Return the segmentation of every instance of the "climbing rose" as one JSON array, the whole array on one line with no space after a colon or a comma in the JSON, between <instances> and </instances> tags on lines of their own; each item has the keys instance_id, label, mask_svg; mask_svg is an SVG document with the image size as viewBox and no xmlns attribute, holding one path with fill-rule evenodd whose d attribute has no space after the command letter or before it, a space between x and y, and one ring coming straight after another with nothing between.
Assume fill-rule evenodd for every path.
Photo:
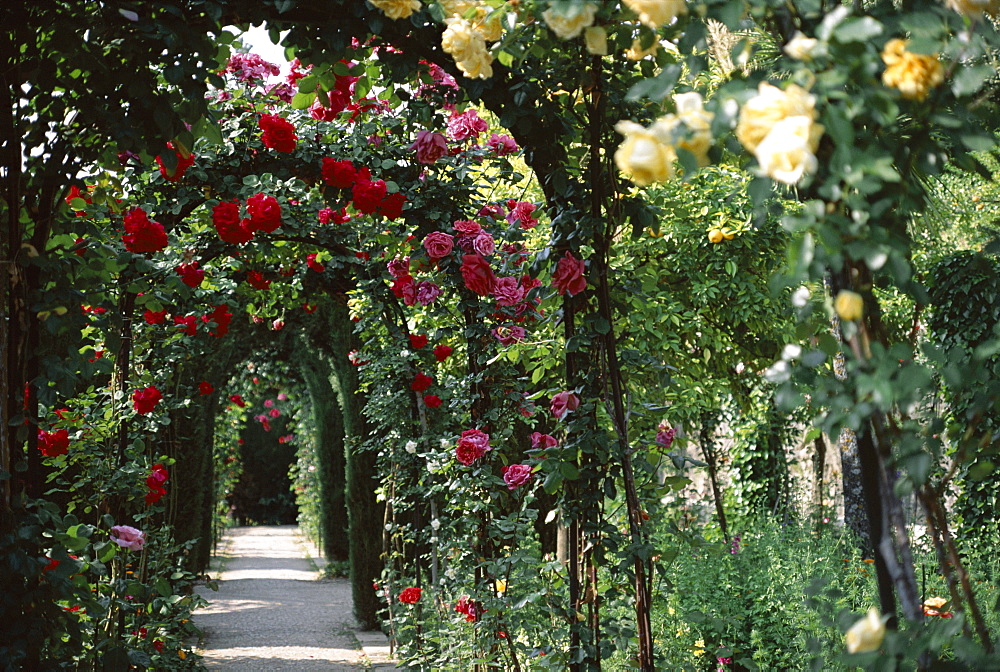
<instances>
[{"instance_id":1,"label":"climbing rose","mask_svg":"<svg viewBox=\"0 0 1000 672\"><path fill-rule=\"evenodd\" d=\"M473 240L473 247L474 251L484 256L488 256L495 252L495 242L492 235L486 232L480 232Z\"/></svg>"},{"instance_id":2,"label":"climbing rose","mask_svg":"<svg viewBox=\"0 0 1000 672\"><path fill-rule=\"evenodd\" d=\"M411 384L411 389L416 392L423 392L429 388L433 383L433 378L423 373L417 373Z\"/></svg>"},{"instance_id":3,"label":"climbing rose","mask_svg":"<svg viewBox=\"0 0 1000 672\"><path fill-rule=\"evenodd\" d=\"M522 229L527 230L533 229L538 224L538 220L531 215L538 208L535 204L528 202L516 202L513 199L507 203L510 210L506 217L507 222L512 224L516 221Z\"/></svg>"},{"instance_id":4,"label":"climbing rose","mask_svg":"<svg viewBox=\"0 0 1000 672\"><path fill-rule=\"evenodd\" d=\"M411 278L410 273L410 259L407 255L406 257L397 257L391 260L387 264L387 269L390 275L396 279Z\"/></svg>"},{"instance_id":5,"label":"climbing rose","mask_svg":"<svg viewBox=\"0 0 1000 672\"><path fill-rule=\"evenodd\" d=\"M414 334L409 334L409 340L412 348L416 349L420 349L428 344L428 338L426 335Z\"/></svg>"},{"instance_id":6,"label":"climbing rose","mask_svg":"<svg viewBox=\"0 0 1000 672\"><path fill-rule=\"evenodd\" d=\"M162 399L162 395L158 389L154 386L149 386L141 390L137 390L133 393L132 398L135 411L139 414L147 414L153 411L155 407Z\"/></svg>"},{"instance_id":7,"label":"climbing rose","mask_svg":"<svg viewBox=\"0 0 1000 672\"><path fill-rule=\"evenodd\" d=\"M413 604L419 601L421 597L422 589L418 587L408 587L399 593L399 601L403 603Z\"/></svg>"},{"instance_id":8,"label":"climbing rose","mask_svg":"<svg viewBox=\"0 0 1000 672\"><path fill-rule=\"evenodd\" d=\"M440 296L442 291L438 285L429 281L421 281L416 288L416 300L422 305L427 306Z\"/></svg>"},{"instance_id":9,"label":"climbing rose","mask_svg":"<svg viewBox=\"0 0 1000 672\"><path fill-rule=\"evenodd\" d=\"M482 255L477 253L463 255L463 262L460 269L466 287L471 291L481 296L486 296L492 292L495 281L495 277L492 268Z\"/></svg>"},{"instance_id":10,"label":"climbing rose","mask_svg":"<svg viewBox=\"0 0 1000 672\"><path fill-rule=\"evenodd\" d=\"M381 205L387 194L386 184L382 179L375 181L360 181L355 183L352 190L352 199L355 209L364 214L372 215L376 213Z\"/></svg>"},{"instance_id":11,"label":"climbing rose","mask_svg":"<svg viewBox=\"0 0 1000 672\"><path fill-rule=\"evenodd\" d=\"M191 287L197 287L201 284L205 277L205 271L199 268L199 262L193 261L189 263L183 263L177 266L175 270L185 284Z\"/></svg>"},{"instance_id":12,"label":"climbing rose","mask_svg":"<svg viewBox=\"0 0 1000 672\"><path fill-rule=\"evenodd\" d=\"M445 361L448 357L452 354L453 350L451 347L444 345L439 345L434 348L434 353L435 359L439 362Z\"/></svg>"},{"instance_id":13,"label":"climbing rose","mask_svg":"<svg viewBox=\"0 0 1000 672\"><path fill-rule=\"evenodd\" d=\"M550 435L537 432L535 432L530 435L531 444L534 449L554 447L554 446L558 445L558 440L554 437Z\"/></svg>"},{"instance_id":14,"label":"climbing rose","mask_svg":"<svg viewBox=\"0 0 1000 672\"><path fill-rule=\"evenodd\" d=\"M457 461L469 467L474 461L480 457L479 453L472 444L460 444L456 445L455 453Z\"/></svg>"},{"instance_id":15,"label":"climbing rose","mask_svg":"<svg viewBox=\"0 0 1000 672\"><path fill-rule=\"evenodd\" d=\"M263 131L262 140L265 147L284 153L289 153L295 151L297 139L294 126L282 117L275 115L263 114L259 122L259 127Z\"/></svg>"},{"instance_id":16,"label":"climbing rose","mask_svg":"<svg viewBox=\"0 0 1000 672\"><path fill-rule=\"evenodd\" d=\"M532 477L532 470L530 466L525 464L513 464L515 465L506 466L502 468L503 479L507 485L509 490L513 490L520 486L524 485L530 481Z\"/></svg>"},{"instance_id":17,"label":"climbing rose","mask_svg":"<svg viewBox=\"0 0 1000 672\"><path fill-rule=\"evenodd\" d=\"M451 139L457 141L461 141L470 138L477 138L482 133L488 130L488 124L480 117L475 109L469 109L461 113L453 112L447 124L448 134Z\"/></svg>"},{"instance_id":18,"label":"climbing rose","mask_svg":"<svg viewBox=\"0 0 1000 672\"><path fill-rule=\"evenodd\" d=\"M247 229L251 231L262 230L270 234L281 225L281 218L282 210L280 205L274 197L258 193L247 200L247 209L250 219Z\"/></svg>"},{"instance_id":19,"label":"climbing rose","mask_svg":"<svg viewBox=\"0 0 1000 672\"><path fill-rule=\"evenodd\" d=\"M430 257L435 260L441 259L451 254L454 246L454 236L437 230L428 234L423 241L423 245Z\"/></svg>"},{"instance_id":20,"label":"climbing rose","mask_svg":"<svg viewBox=\"0 0 1000 672\"><path fill-rule=\"evenodd\" d=\"M469 598L469 596L462 596L456 604L455 611L466 616L466 622L476 622L480 616L488 610L483 608L478 602Z\"/></svg>"},{"instance_id":21,"label":"climbing rose","mask_svg":"<svg viewBox=\"0 0 1000 672\"><path fill-rule=\"evenodd\" d=\"M242 395L235 394L229 397L230 402L231 401L241 408L244 408L246 405L246 403L241 396Z\"/></svg>"},{"instance_id":22,"label":"climbing rose","mask_svg":"<svg viewBox=\"0 0 1000 672\"><path fill-rule=\"evenodd\" d=\"M199 395L208 395L214 393L214 388L211 384L206 381L199 382Z\"/></svg>"},{"instance_id":23,"label":"climbing rose","mask_svg":"<svg viewBox=\"0 0 1000 672\"><path fill-rule=\"evenodd\" d=\"M145 321L151 325L164 323L168 311L154 311L147 309L143 316Z\"/></svg>"},{"instance_id":24,"label":"climbing rose","mask_svg":"<svg viewBox=\"0 0 1000 672\"><path fill-rule=\"evenodd\" d=\"M225 71L234 74L239 82L252 82L256 80L264 80L269 76L277 76L280 72L278 66L266 61L259 54L249 53L236 53L229 58Z\"/></svg>"},{"instance_id":25,"label":"climbing rose","mask_svg":"<svg viewBox=\"0 0 1000 672\"><path fill-rule=\"evenodd\" d=\"M424 395L423 400L424 404L429 408L437 408L441 406L442 400L436 395Z\"/></svg>"},{"instance_id":26,"label":"climbing rose","mask_svg":"<svg viewBox=\"0 0 1000 672\"><path fill-rule=\"evenodd\" d=\"M222 240L229 243L239 245L249 242L254 236L253 231L247 228L248 220L240 218L240 209L238 204L233 202L223 202L213 207L212 212L213 224Z\"/></svg>"},{"instance_id":27,"label":"climbing rose","mask_svg":"<svg viewBox=\"0 0 1000 672\"><path fill-rule=\"evenodd\" d=\"M513 306L520 302L524 297L525 291L517 277L509 276L496 279L493 289L493 294L499 306Z\"/></svg>"},{"instance_id":28,"label":"climbing rose","mask_svg":"<svg viewBox=\"0 0 1000 672\"><path fill-rule=\"evenodd\" d=\"M467 466L472 464L472 462L481 457L488 451L492 449L489 443L489 435L477 429L464 430L456 446L456 459Z\"/></svg>"},{"instance_id":29,"label":"climbing rose","mask_svg":"<svg viewBox=\"0 0 1000 672\"><path fill-rule=\"evenodd\" d=\"M506 134L500 135L492 133L490 137L486 142L486 146L495 152L499 156L504 156L515 152L519 149L514 138Z\"/></svg>"},{"instance_id":30,"label":"climbing rose","mask_svg":"<svg viewBox=\"0 0 1000 672\"><path fill-rule=\"evenodd\" d=\"M501 345L508 346L524 340L526 334L525 329L519 326L499 326L492 330L493 335L499 341Z\"/></svg>"},{"instance_id":31,"label":"climbing rose","mask_svg":"<svg viewBox=\"0 0 1000 672\"><path fill-rule=\"evenodd\" d=\"M173 318L176 326L181 327L185 334L189 336L194 336L197 332L197 316L176 316Z\"/></svg>"},{"instance_id":32,"label":"climbing rose","mask_svg":"<svg viewBox=\"0 0 1000 672\"><path fill-rule=\"evenodd\" d=\"M411 145L409 149L414 150L416 155L417 161L424 164L432 164L448 153L448 148L446 139L442 134L424 130L418 132L415 142Z\"/></svg>"},{"instance_id":33,"label":"climbing rose","mask_svg":"<svg viewBox=\"0 0 1000 672\"><path fill-rule=\"evenodd\" d=\"M267 291L272 281L265 279L260 271L249 271L247 275L247 281L253 288L264 291Z\"/></svg>"},{"instance_id":34,"label":"climbing rose","mask_svg":"<svg viewBox=\"0 0 1000 672\"><path fill-rule=\"evenodd\" d=\"M42 454L49 457L53 457L67 454L69 445L69 441L68 430L62 429L53 432L49 432L44 430L39 430L38 435L38 448Z\"/></svg>"},{"instance_id":35,"label":"climbing rose","mask_svg":"<svg viewBox=\"0 0 1000 672\"><path fill-rule=\"evenodd\" d=\"M558 419L562 419L567 411L575 411L581 403L579 397L574 393L570 391L563 391L553 396L551 402L550 409L554 417Z\"/></svg>"},{"instance_id":36,"label":"climbing rose","mask_svg":"<svg viewBox=\"0 0 1000 672\"><path fill-rule=\"evenodd\" d=\"M561 296L567 292L572 296L585 290L587 283L583 274L585 267L583 261L575 258L568 250L563 258L559 260L556 270L552 277L552 284Z\"/></svg>"},{"instance_id":37,"label":"climbing rose","mask_svg":"<svg viewBox=\"0 0 1000 672\"><path fill-rule=\"evenodd\" d=\"M907 51L908 40L896 38L887 42L881 55L886 67L881 79L886 87L898 89L904 99L923 101L931 89L941 85L944 81L945 71L937 54L921 54Z\"/></svg>"},{"instance_id":38,"label":"climbing rose","mask_svg":"<svg viewBox=\"0 0 1000 672\"><path fill-rule=\"evenodd\" d=\"M174 150L176 157L176 164L173 172L169 172L162 160L160 155L155 156L155 161L159 167L160 174L167 180L173 182L179 181L183 176L187 169L193 165L196 157L193 153L189 153L186 158L180 152L175 149L173 144L168 141L167 147Z\"/></svg>"},{"instance_id":39,"label":"climbing rose","mask_svg":"<svg viewBox=\"0 0 1000 672\"><path fill-rule=\"evenodd\" d=\"M307 255L306 265L313 271L321 273L325 271L325 266L322 264L316 261L318 254L316 253L311 253Z\"/></svg>"},{"instance_id":40,"label":"climbing rose","mask_svg":"<svg viewBox=\"0 0 1000 672\"><path fill-rule=\"evenodd\" d=\"M585 28L593 24L598 7L595 3L587 2L582 4L551 6L542 13L542 17L547 25L559 39L564 40L574 39L581 34Z\"/></svg>"},{"instance_id":41,"label":"climbing rose","mask_svg":"<svg viewBox=\"0 0 1000 672\"><path fill-rule=\"evenodd\" d=\"M113 542L124 548L136 551L141 551L145 543L145 533L135 528L128 526L112 526L110 533L110 537Z\"/></svg>"},{"instance_id":42,"label":"climbing rose","mask_svg":"<svg viewBox=\"0 0 1000 672\"><path fill-rule=\"evenodd\" d=\"M377 211L377 213L391 220L397 219L402 213L403 207L406 201L406 195L400 192L389 194L384 198Z\"/></svg>"},{"instance_id":43,"label":"climbing rose","mask_svg":"<svg viewBox=\"0 0 1000 672\"><path fill-rule=\"evenodd\" d=\"M216 326L214 331L209 332L216 337L224 337L228 332L230 323L233 315L228 310L228 304L222 304L214 307L214 310L209 314L202 316L202 322L207 323L214 322Z\"/></svg>"},{"instance_id":44,"label":"climbing rose","mask_svg":"<svg viewBox=\"0 0 1000 672\"><path fill-rule=\"evenodd\" d=\"M272 418L276 418L281 416L281 414L280 410L276 408L272 408L269 412L270 417Z\"/></svg>"},{"instance_id":45,"label":"climbing rose","mask_svg":"<svg viewBox=\"0 0 1000 672\"><path fill-rule=\"evenodd\" d=\"M124 226L125 234L122 238L126 248L132 253L151 253L163 250L168 244L167 236L162 224L149 220L146 212L140 208L134 208L124 216Z\"/></svg>"},{"instance_id":46,"label":"climbing rose","mask_svg":"<svg viewBox=\"0 0 1000 672\"><path fill-rule=\"evenodd\" d=\"M655 441L665 449L669 449L676 435L676 429L670 426L665 421L660 423L656 436Z\"/></svg>"},{"instance_id":47,"label":"climbing rose","mask_svg":"<svg viewBox=\"0 0 1000 672\"><path fill-rule=\"evenodd\" d=\"M479 234L483 230L480 224L472 220L458 220L453 223L453 229L462 234L473 237Z\"/></svg>"},{"instance_id":48,"label":"climbing rose","mask_svg":"<svg viewBox=\"0 0 1000 672\"><path fill-rule=\"evenodd\" d=\"M356 175L356 170L352 162L344 160L339 161L329 157L323 157L321 170L323 179L328 185L338 188L345 189L351 188L355 181Z\"/></svg>"},{"instance_id":49,"label":"climbing rose","mask_svg":"<svg viewBox=\"0 0 1000 672\"><path fill-rule=\"evenodd\" d=\"M441 45L443 50L454 58L456 65L467 77L487 79L493 76L492 66L493 56L487 49L483 35L467 20L458 16L454 16L445 20L447 27L442 36Z\"/></svg>"},{"instance_id":50,"label":"climbing rose","mask_svg":"<svg viewBox=\"0 0 1000 672\"><path fill-rule=\"evenodd\" d=\"M639 21L655 32L662 26L670 23L679 15L685 13L686 9L683 0L624 0L624 4L638 15Z\"/></svg>"}]
</instances>

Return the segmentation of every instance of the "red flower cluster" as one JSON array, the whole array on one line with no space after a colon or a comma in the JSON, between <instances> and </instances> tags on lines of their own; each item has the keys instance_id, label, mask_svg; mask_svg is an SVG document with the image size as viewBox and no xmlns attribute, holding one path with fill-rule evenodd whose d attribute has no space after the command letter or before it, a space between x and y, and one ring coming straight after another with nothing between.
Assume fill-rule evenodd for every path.
<instances>
[{"instance_id":1,"label":"red flower cluster","mask_svg":"<svg viewBox=\"0 0 1000 672\"><path fill-rule=\"evenodd\" d=\"M585 290L587 285L586 278L582 275L585 269L584 262L575 258L568 250L563 258L559 260L556 270L552 276L552 284L557 290L560 295L568 293L572 296Z\"/></svg>"},{"instance_id":2,"label":"red flower cluster","mask_svg":"<svg viewBox=\"0 0 1000 672\"><path fill-rule=\"evenodd\" d=\"M461 463L467 466L471 465L474 461L482 457L487 452L492 449L489 443L489 435L477 429L464 430L459 439L456 449L456 459Z\"/></svg>"},{"instance_id":3,"label":"red flower cluster","mask_svg":"<svg viewBox=\"0 0 1000 672\"><path fill-rule=\"evenodd\" d=\"M69 441L68 430L62 429L53 432L49 432L44 430L39 430L38 435L38 447L41 453L48 457L54 457L67 454L69 445Z\"/></svg>"},{"instance_id":4,"label":"red flower cluster","mask_svg":"<svg viewBox=\"0 0 1000 672\"><path fill-rule=\"evenodd\" d=\"M199 394L203 396L212 394L216 390L210 383L206 381L199 382Z\"/></svg>"},{"instance_id":5,"label":"red flower cluster","mask_svg":"<svg viewBox=\"0 0 1000 672\"><path fill-rule=\"evenodd\" d=\"M183 176L187 169L193 165L196 157L193 153L188 153L186 157L179 151L174 146L171 142L167 142L167 147L174 150L176 157L176 165L172 172L167 169L162 160L160 155L155 156L155 161L159 167L160 174L167 180L173 182L179 181Z\"/></svg>"},{"instance_id":6,"label":"red flower cluster","mask_svg":"<svg viewBox=\"0 0 1000 672\"><path fill-rule=\"evenodd\" d=\"M234 202L223 202L213 207L212 212L213 223L221 239L225 242L238 245L247 244L254 236L253 231L248 228L249 219L241 219L239 204Z\"/></svg>"},{"instance_id":7,"label":"red flower cluster","mask_svg":"<svg viewBox=\"0 0 1000 672\"><path fill-rule=\"evenodd\" d=\"M325 271L325 266L317 261L318 253L309 253L306 258L306 263L309 268L314 271L321 273Z\"/></svg>"},{"instance_id":8,"label":"red flower cluster","mask_svg":"<svg viewBox=\"0 0 1000 672\"><path fill-rule=\"evenodd\" d=\"M215 322L215 329L209 332L216 337L224 337L228 332L230 323L233 315L228 310L228 304L222 304L214 307L214 311L201 317L202 321L207 324Z\"/></svg>"},{"instance_id":9,"label":"red flower cluster","mask_svg":"<svg viewBox=\"0 0 1000 672\"><path fill-rule=\"evenodd\" d=\"M487 609L483 607L476 601L471 599L467 596L462 596L456 604L455 609L456 613L464 614L466 622L475 622L482 614L486 613Z\"/></svg>"},{"instance_id":10,"label":"red flower cluster","mask_svg":"<svg viewBox=\"0 0 1000 672\"><path fill-rule=\"evenodd\" d=\"M426 391L433 383L433 378L423 373L417 373L414 379L411 383L411 389L418 393Z\"/></svg>"},{"instance_id":11,"label":"red flower cluster","mask_svg":"<svg viewBox=\"0 0 1000 672\"><path fill-rule=\"evenodd\" d=\"M466 287L471 291L481 296L486 296L492 292L496 279L491 266L480 253L462 255L463 261L460 270Z\"/></svg>"},{"instance_id":12,"label":"red flower cluster","mask_svg":"<svg viewBox=\"0 0 1000 672\"><path fill-rule=\"evenodd\" d=\"M197 329L197 323L198 319L197 316L192 315L190 316L174 316L173 320L176 326L180 327L183 332L188 336L192 336L196 335Z\"/></svg>"},{"instance_id":13,"label":"red flower cluster","mask_svg":"<svg viewBox=\"0 0 1000 672\"><path fill-rule=\"evenodd\" d=\"M162 399L162 395L158 389L153 385L141 390L136 390L132 396L135 411L140 414L147 414L153 411L155 407Z\"/></svg>"},{"instance_id":14,"label":"red flower cluster","mask_svg":"<svg viewBox=\"0 0 1000 672\"><path fill-rule=\"evenodd\" d=\"M350 189L354 184L357 177L357 170L351 161L343 160L336 160L330 157L324 157L322 161L321 173L323 180L329 185L341 189Z\"/></svg>"},{"instance_id":15,"label":"red flower cluster","mask_svg":"<svg viewBox=\"0 0 1000 672\"><path fill-rule=\"evenodd\" d=\"M245 408L246 404L241 395L235 394L229 397L229 400L236 404L239 408Z\"/></svg>"},{"instance_id":16,"label":"red flower cluster","mask_svg":"<svg viewBox=\"0 0 1000 672\"><path fill-rule=\"evenodd\" d=\"M417 349L421 349L428 344L428 338L426 335L414 334L409 334L409 340L412 348Z\"/></svg>"},{"instance_id":17,"label":"red flower cluster","mask_svg":"<svg viewBox=\"0 0 1000 672\"><path fill-rule=\"evenodd\" d=\"M166 468L159 464L155 464L152 469L151 473L147 476L146 483L149 490L145 497L146 506L150 506L158 501L167 493L163 485L169 478L169 474Z\"/></svg>"},{"instance_id":18,"label":"red flower cluster","mask_svg":"<svg viewBox=\"0 0 1000 672\"><path fill-rule=\"evenodd\" d=\"M154 311L147 309L143 316L145 321L150 325L161 324L165 321L167 315L167 311Z\"/></svg>"},{"instance_id":19,"label":"red flower cluster","mask_svg":"<svg viewBox=\"0 0 1000 672\"><path fill-rule=\"evenodd\" d=\"M151 253L163 250L167 245L168 241L164 228L160 223L149 220L146 212L140 208L134 208L125 215L124 224L125 234L122 238L126 248L132 253Z\"/></svg>"},{"instance_id":20,"label":"red flower cluster","mask_svg":"<svg viewBox=\"0 0 1000 672\"><path fill-rule=\"evenodd\" d=\"M265 279L262 273L258 271L249 271L247 275L247 281L253 288L264 291L267 291L272 281Z\"/></svg>"},{"instance_id":21,"label":"red flower cluster","mask_svg":"<svg viewBox=\"0 0 1000 672\"><path fill-rule=\"evenodd\" d=\"M423 590L419 587L409 587L400 592L398 599L401 603L413 604L419 601Z\"/></svg>"},{"instance_id":22,"label":"red flower cluster","mask_svg":"<svg viewBox=\"0 0 1000 672\"><path fill-rule=\"evenodd\" d=\"M72 207L74 200L79 199L83 201L87 204L92 204L92 199L87 195L80 191L79 187L75 185L71 186L69 194L65 197L65 202ZM77 210L74 211L75 216L80 217L86 216L86 212Z\"/></svg>"},{"instance_id":23,"label":"red flower cluster","mask_svg":"<svg viewBox=\"0 0 1000 672\"><path fill-rule=\"evenodd\" d=\"M288 153L292 152L296 149L297 138L294 127L290 122L279 116L264 113L259 121L259 126L262 131L262 140L265 147L279 152Z\"/></svg>"},{"instance_id":24,"label":"red flower cluster","mask_svg":"<svg viewBox=\"0 0 1000 672\"><path fill-rule=\"evenodd\" d=\"M204 269L199 268L199 262L193 261L189 263L183 263L179 265L175 269L185 284L194 288L200 286L205 277L205 273Z\"/></svg>"},{"instance_id":25,"label":"red flower cluster","mask_svg":"<svg viewBox=\"0 0 1000 672\"><path fill-rule=\"evenodd\" d=\"M435 395L424 395L423 400L424 404L429 408L437 408L441 406L442 402L439 396Z\"/></svg>"},{"instance_id":26,"label":"red flower cluster","mask_svg":"<svg viewBox=\"0 0 1000 672\"><path fill-rule=\"evenodd\" d=\"M276 198L258 192L247 200L247 211L250 217L246 228L252 233L258 230L271 233L281 225L281 207Z\"/></svg>"}]
</instances>

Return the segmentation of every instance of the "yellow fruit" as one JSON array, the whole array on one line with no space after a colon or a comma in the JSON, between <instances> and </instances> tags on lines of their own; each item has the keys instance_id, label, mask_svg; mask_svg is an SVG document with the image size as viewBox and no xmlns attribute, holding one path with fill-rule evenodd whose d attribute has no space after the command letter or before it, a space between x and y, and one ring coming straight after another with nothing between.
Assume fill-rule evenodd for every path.
<instances>
[{"instance_id":1,"label":"yellow fruit","mask_svg":"<svg viewBox=\"0 0 1000 672\"><path fill-rule=\"evenodd\" d=\"M721 229L715 228L709 231L708 236L709 241L714 244L720 243L724 239L724 235Z\"/></svg>"},{"instance_id":2,"label":"yellow fruit","mask_svg":"<svg viewBox=\"0 0 1000 672\"><path fill-rule=\"evenodd\" d=\"M725 240L732 240L736 235L734 231L728 227L723 227L721 230L722 235Z\"/></svg>"}]
</instances>

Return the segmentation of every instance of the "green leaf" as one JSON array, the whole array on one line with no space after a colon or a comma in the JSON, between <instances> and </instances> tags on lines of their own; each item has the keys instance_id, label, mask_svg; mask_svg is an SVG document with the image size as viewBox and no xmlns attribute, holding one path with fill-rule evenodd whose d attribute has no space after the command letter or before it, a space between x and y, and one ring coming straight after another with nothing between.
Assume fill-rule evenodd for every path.
<instances>
[{"instance_id":1,"label":"green leaf","mask_svg":"<svg viewBox=\"0 0 1000 672\"><path fill-rule=\"evenodd\" d=\"M872 17L848 18L838 25L833 32L833 37L840 42L869 42L883 33L883 25Z\"/></svg>"},{"instance_id":2,"label":"green leaf","mask_svg":"<svg viewBox=\"0 0 1000 672\"><path fill-rule=\"evenodd\" d=\"M674 63L666 66L660 74L655 77L641 81L631 87L626 96L626 100L635 101L644 98L658 101L664 99L674 88L682 72L682 65Z\"/></svg>"},{"instance_id":3,"label":"green leaf","mask_svg":"<svg viewBox=\"0 0 1000 672\"><path fill-rule=\"evenodd\" d=\"M292 99L291 104L294 109L307 109L313 102L316 98L316 92L306 93L299 92L294 95Z\"/></svg>"},{"instance_id":4,"label":"green leaf","mask_svg":"<svg viewBox=\"0 0 1000 672\"><path fill-rule=\"evenodd\" d=\"M571 462L562 462L560 465L559 471L566 480L576 480L580 476L578 467Z\"/></svg>"},{"instance_id":5,"label":"green leaf","mask_svg":"<svg viewBox=\"0 0 1000 672\"><path fill-rule=\"evenodd\" d=\"M961 97L973 94L979 91L983 85L995 72L994 68L986 65L979 65L960 68L955 74L952 80L952 91L956 97Z\"/></svg>"},{"instance_id":6,"label":"green leaf","mask_svg":"<svg viewBox=\"0 0 1000 672\"><path fill-rule=\"evenodd\" d=\"M501 50L496 54L496 58L503 66L510 67L513 63L514 59L513 55L506 51Z\"/></svg>"}]
</instances>

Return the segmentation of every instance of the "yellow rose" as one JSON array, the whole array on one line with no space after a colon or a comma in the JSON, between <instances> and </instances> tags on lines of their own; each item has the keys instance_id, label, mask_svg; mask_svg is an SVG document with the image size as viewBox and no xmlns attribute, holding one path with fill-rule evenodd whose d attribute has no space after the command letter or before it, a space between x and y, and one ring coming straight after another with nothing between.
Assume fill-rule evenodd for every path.
<instances>
[{"instance_id":1,"label":"yellow rose","mask_svg":"<svg viewBox=\"0 0 1000 672\"><path fill-rule=\"evenodd\" d=\"M673 22L676 17L686 11L684 0L624 0L624 4L638 15L640 22L655 31L662 26Z\"/></svg>"},{"instance_id":2,"label":"yellow rose","mask_svg":"<svg viewBox=\"0 0 1000 672\"><path fill-rule=\"evenodd\" d=\"M834 307L841 320L848 321L853 321L861 319L864 309L864 301L860 294L849 290L841 290L838 294L834 303Z\"/></svg>"},{"instance_id":3,"label":"yellow rose","mask_svg":"<svg viewBox=\"0 0 1000 672\"><path fill-rule=\"evenodd\" d=\"M878 650L884 638L886 628L876 608L871 607L865 618L860 619L846 632L845 637L846 646L849 653L862 653Z\"/></svg>"},{"instance_id":4,"label":"yellow rose","mask_svg":"<svg viewBox=\"0 0 1000 672\"><path fill-rule=\"evenodd\" d=\"M748 151L754 152L759 144L768 134L776 123L787 117L796 116L807 116L811 121L817 118L815 107L815 97L798 85L792 84L783 90L765 82L761 82L756 96L747 101L741 110L736 129L736 135L738 139ZM812 146L811 151L815 152L817 146Z\"/></svg>"},{"instance_id":5,"label":"yellow rose","mask_svg":"<svg viewBox=\"0 0 1000 672\"><path fill-rule=\"evenodd\" d=\"M946 5L951 9L971 19L977 19L984 13L995 17L1000 11L1000 1L996 0L946 0Z\"/></svg>"},{"instance_id":6,"label":"yellow rose","mask_svg":"<svg viewBox=\"0 0 1000 672\"><path fill-rule=\"evenodd\" d=\"M903 98L921 101L926 98L930 90L942 84L944 80L944 70L936 54L932 55L915 54L906 50L907 41L898 38L888 41L882 53L882 59L887 66L882 77L883 84L888 87L898 89Z\"/></svg>"},{"instance_id":7,"label":"yellow rose","mask_svg":"<svg viewBox=\"0 0 1000 672\"><path fill-rule=\"evenodd\" d=\"M477 9L477 16L473 20L474 28L482 34L486 42L494 42L500 40L503 35L502 13L493 14L492 8L485 6L479 6Z\"/></svg>"},{"instance_id":8,"label":"yellow rose","mask_svg":"<svg viewBox=\"0 0 1000 672\"><path fill-rule=\"evenodd\" d=\"M603 56L608 54L607 41L607 34L605 28L598 26L592 26L585 29L584 33L586 48L589 54Z\"/></svg>"},{"instance_id":9,"label":"yellow rose","mask_svg":"<svg viewBox=\"0 0 1000 672\"><path fill-rule=\"evenodd\" d=\"M662 142L691 151L697 159L700 166L708 165L707 153L712 144L711 125L714 115L704 109L702 96L696 92L688 92L673 96L677 110L676 114L669 114L657 120L650 129Z\"/></svg>"},{"instance_id":10,"label":"yellow rose","mask_svg":"<svg viewBox=\"0 0 1000 672\"><path fill-rule=\"evenodd\" d=\"M468 0L440 0L439 3L444 10L446 17L452 17L454 16L463 17L467 11L477 6L475 2Z\"/></svg>"},{"instance_id":11,"label":"yellow rose","mask_svg":"<svg viewBox=\"0 0 1000 672\"><path fill-rule=\"evenodd\" d=\"M818 40L814 38L809 38L799 31L798 30L784 47L783 50L789 57L795 60L806 61L810 61L818 50L819 46Z\"/></svg>"},{"instance_id":12,"label":"yellow rose","mask_svg":"<svg viewBox=\"0 0 1000 672\"><path fill-rule=\"evenodd\" d=\"M642 49L640 40L636 38L629 49L624 53L629 60L638 61L648 56L656 54L660 46L659 42L655 41L646 49Z\"/></svg>"},{"instance_id":13,"label":"yellow rose","mask_svg":"<svg viewBox=\"0 0 1000 672\"><path fill-rule=\"evenodd\" d=\"M472 24L466 19L453 17L446 20L447 28L442 37L442 47L444 51L453 57L458 67L467 77L484 79L492 77L492 55L486 50L485 41L482 34L473 28Z\"/></svg>"},{"instance_id":14,"label":"yellow rose","mask_svg":"<svg viewBox=\"0 0 1000 672\"><path fill-rule=\"evenodd\" d=\"M394 20L398 19L407 18L415 12L420 10L422 6L420 0L370 0L372 5L383 12L387 17Z\"/></svg>"},{"instance_id":15,"label":"yellow rose","mask_svg":"<svg viewBox=\"0 0 1000 672\"><path fill-rule=\"evenodd\" d=\"M758 144L754 154L763 172L774 180L790 185L797 184L805 174L811 174L816 171L818 163L812 148L815 144L812 138L822 133L822 126L813 123L811 118L804 116L793 116L784 118L775 124L765 138Z\"/></svg>"},{"instance_id":16,"label":"yellow rose","mask_svg":"<svg viewBox=\"0 0 1000 672\"><path fill-rule=\"evenodd\" d=\"M614 154L617 167L636 184L642 186L670 179L674 176L673 162L676 158L673 148L668 144L661 142L651 131L636 123L622 120L614 128L626 138Z\"/></svg>"},{"instance_id":17,"label":"yellow rose","mask_svg":"<svg viewBox=\"0 0 1000 672\"><path fill-rule=\"evenodd\" d=\"M592 3L588 2L581 5L573 5L564 9L562 5L558 10L554 6L542 12L542 17L547 25L556 35L559 39L568 40L579 36L584 29L592 25L598 6Z\"/></svg>"}]
</instances>

